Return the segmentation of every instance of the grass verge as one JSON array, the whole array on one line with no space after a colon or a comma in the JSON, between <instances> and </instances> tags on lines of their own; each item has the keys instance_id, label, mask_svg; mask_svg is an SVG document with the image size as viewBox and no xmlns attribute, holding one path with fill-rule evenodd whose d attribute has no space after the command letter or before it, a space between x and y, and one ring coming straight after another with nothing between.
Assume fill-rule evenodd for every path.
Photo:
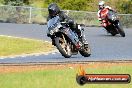
<instances>
[{"instance_id":1,"label":"grass verge","mask_svg":"<svg viewBox=\"0 0 132 88\"><path fill-rule=\"evenodd\" d=\"M29 66L6 66L0 66L1 71L0 74L0 84L1 88L38 88L132 88L132 84L131 83L129 84L87 84L83 86L78 85L76 82L76 76L77 70L80 65L78 64L67 64L63 65L47 65ZM84 65L82 65L85 69L88 74L128 74L132 75L132 63L89 63ZM10 69L10 68L12 69L11 71L14 69L19 69L16 71L12 72L8 71L9 72L2 72L2 68L3 70L4 71Z\"/></svg>"},{"instance_id":2,"label":"grass verge","mask_svg":"<svg viewBox=\"0 0 132 88\"><path fill-rule=\"evenodd\" d=\"M16 55L25 54L38 53L47 52L53 50L53 47L50 43L42 41L30 39L18 38L4 36L0 36L0 56L5 56Z\"/></svg>"}]
</instances>

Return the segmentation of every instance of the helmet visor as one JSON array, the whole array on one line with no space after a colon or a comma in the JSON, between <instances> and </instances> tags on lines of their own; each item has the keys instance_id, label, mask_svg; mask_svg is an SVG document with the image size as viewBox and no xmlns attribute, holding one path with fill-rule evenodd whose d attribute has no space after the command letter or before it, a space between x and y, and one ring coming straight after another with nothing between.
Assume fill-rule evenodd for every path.
<instances>
[{"instance_id":1,"label":"helmet visor","mask_svg":"<svg viewBox=\"0 0 132 88\"><path fill-rule=\"evenodd\" d=\"M49 15L52 16L56 16L56 11L49 9L48 12L49 10Z\"/></svg>"},{"instance_id":2,"label":"helmet visor","mask_svg":"<svg viewBox=\"0 0 132 88\"><path fill-rule=\"evenodd\" d=\"M99 9L103 9L104 7L104 5L99 5Z\"/></svg>"}]
</instances>

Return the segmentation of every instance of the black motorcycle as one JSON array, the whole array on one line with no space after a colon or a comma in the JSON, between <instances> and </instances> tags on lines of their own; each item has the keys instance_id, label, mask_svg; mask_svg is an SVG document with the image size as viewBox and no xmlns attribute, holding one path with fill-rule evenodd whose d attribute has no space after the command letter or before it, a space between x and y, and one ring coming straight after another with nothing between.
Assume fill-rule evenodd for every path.
<instances>
[{"instance_id":1,"label":"black motorcycle","mask_svg":"<svg viewBox=\"0 0 132 88\"><path fill-rule=\"evenodd\" d=\"M49 20L47 24L50 37L52 38L52 41L59 51L62 55L63 56L66 58L70 58L73 55L77 55L79 51L81 55L85 57L87 57L91 55L91 50L89 46L89 44L83 44L83 41L79 40L78 35L77 36L76 32L72 31L69 26L68 23L64 22L60 22L59 17L60 16L57 16Z\"/></svg>"}]
</instances>

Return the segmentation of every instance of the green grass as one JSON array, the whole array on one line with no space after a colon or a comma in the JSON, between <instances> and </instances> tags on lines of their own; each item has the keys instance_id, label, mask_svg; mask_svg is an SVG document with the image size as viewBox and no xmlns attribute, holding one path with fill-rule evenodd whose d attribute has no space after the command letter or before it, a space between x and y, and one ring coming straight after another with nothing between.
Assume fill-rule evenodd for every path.
<instances>
[{"instance_id":1,"label":"green grass","mask_svg":"<svg viewBox=\"0 0 132 88\"><path fill-rule=\"evenodd\" d=\"M76 77L77 69L73 69L65 68L66 69L50 70L43 70L39 71L25 72L7 73L4 74L0 73L0 87L3 88L132 88L132 84L131 83L129 84L86 84L83 86L78 85L76 82L75 77ZM90 68L86 69L86 72L89 74L100 74L111 74L109 73L116 74L128 74L132 75L132 67L130 66L118 66L118 63L116 67L112 66L114 67L100 68Z\"/></svg>"},{"instance_id":2,"label":"green grass","mask_svg":"<svg viewBox=\"0 0 132 88\"><path fill-rule=\"evenodd\" d=\"M41 52L45 52L53 50L53 47L50 43L42 41L30 39L18 38L8 37L4 36L0 36L0 56L16 55L23 54L37 53Z\"/></svg>"}]
</instances>

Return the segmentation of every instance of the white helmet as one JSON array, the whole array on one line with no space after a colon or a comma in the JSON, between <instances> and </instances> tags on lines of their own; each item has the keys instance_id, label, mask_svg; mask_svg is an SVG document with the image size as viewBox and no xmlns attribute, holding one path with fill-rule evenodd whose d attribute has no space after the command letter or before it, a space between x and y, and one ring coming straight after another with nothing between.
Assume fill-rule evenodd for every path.
<instances>
[{"instance_id":1,"label":"white helmet","mask_svg":"<svg viewBox=\"0 0 132 88\"><path fill-rule=\"evenodd\" d=\"M99 5L101 5L101 6L105 4L105 2L103 1L99 1Z\"/></svg>"},{"instance_id":2,"label":"white helmet","mask_svg":"<svg viewBox=\"0 0 132 88\"><path fill-rule=\"evenodd\" d=\"M103 1L99 1L99 2L98 6L99 4L99 9L103 9L104 7L105 2Z\"/></svg>"}]
</instances>

